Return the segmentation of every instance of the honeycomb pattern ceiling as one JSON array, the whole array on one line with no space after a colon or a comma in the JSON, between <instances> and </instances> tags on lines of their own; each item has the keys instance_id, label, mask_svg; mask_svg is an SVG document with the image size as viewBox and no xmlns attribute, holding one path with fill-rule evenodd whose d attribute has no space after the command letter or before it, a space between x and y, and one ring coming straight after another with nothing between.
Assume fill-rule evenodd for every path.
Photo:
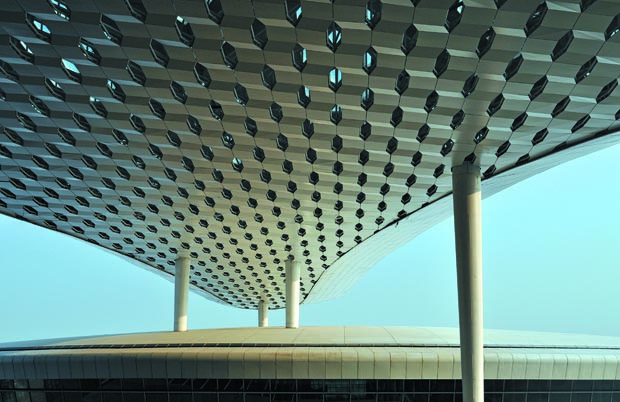
<instances>
[{"instance_id":1,"label":"honeycomb pattern ceiling","mask_svg":"<svg viewBox=\"0 0 620 402\"><path fill-rule=\"evenodd\" d=\"M242 308L255 308L262 297L274 308L284 307L284 262L290 253L302 262L302 299L306 299L321 277L338 259L384 228L451 193L450 167L468 161L481 166L484 181L511 169L526 169L531 161L616 130L620 116L618 83L620 3L616 1L459 0L367 1L288 0L268 1L224 0L3 0L0 9L0 212L94 243L172 275L178 254L192 255L191 284L208 298Z\"/></svg>"}]
</instances>

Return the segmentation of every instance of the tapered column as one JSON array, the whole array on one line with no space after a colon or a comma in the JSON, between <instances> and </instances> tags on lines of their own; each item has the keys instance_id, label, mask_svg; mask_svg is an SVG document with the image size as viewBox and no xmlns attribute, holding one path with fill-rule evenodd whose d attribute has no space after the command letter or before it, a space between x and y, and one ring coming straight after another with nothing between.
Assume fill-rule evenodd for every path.
<instances>
[{"instance_id":1,"label":"tapered column","mask_svg":"<svg viewBox=\"0 0 620 402\"><path fill-rule=\"evenodd\" d=\"M176 332L187 331L188 297L189 287L189 281L190 259L187 257L180 257L176 260L175 271L175 287L174 322L174 331Z\"/></svg>"},{"instance_id":2,"label":"tapered column","mask_svg":"<svg viewBox=\"0 0 620 402\"><path fill-rule=\"evenodd\" d=\"M285 265L286 285L286 328L299 328L299 312L300 290L300 263L291 258L288 258Z\"/></svg>"},{"instance_id":3,"label":"tapered column","mask_svg":"<svg viewBox=\"0 0 620 402\"><path fill-rule=\"evenodd\" d=\"M480 178L480 168L468 163L460 166L453 167L452 172L457 273L461 359L463 402L484 402L484 375L482 277L481 201Z\"/></svg>"},{"instance_id":4,"label":"tapered column","mask_svg":"<svg viewBox=\"0 0 620 402\"><path fill-rule=\"evenodd\" d=\"M258 306L258 326L261 327L268 327L268 315L269 311L268 308L268 304L264 300L260 300Z\"/></svg>"}]
</instances>

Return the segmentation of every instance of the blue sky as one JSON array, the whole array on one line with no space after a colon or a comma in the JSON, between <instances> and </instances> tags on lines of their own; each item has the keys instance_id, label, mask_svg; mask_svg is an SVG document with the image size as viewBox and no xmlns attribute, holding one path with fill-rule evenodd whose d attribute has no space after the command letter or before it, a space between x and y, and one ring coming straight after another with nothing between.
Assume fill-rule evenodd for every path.
<instances>
[{"instance_id":1,"label":"blue sky","mask_svg":"<svg viewBox=\"0 0 620 402\"><path fill-rule=\"evenodd\" d=\"M620 217L617 200L620 195L617 163L620 145L569 162L527 180L483 201L484 281L485 328L571 332L620 336L618 285L620 281ZM173 284L84 242L11 219L0 215L0 303L2 315L0 342L19 340L116 333L172 330ZM363 325L458 326L453 223L449 218L385 258L346 295L336 300L301 307L301 325ZM192 293L189 305L189 329L256 326L256 312L235 309L210 302ZM284 325L284 311L271 311L270 325Z\"/></svg>"}]
</instances>

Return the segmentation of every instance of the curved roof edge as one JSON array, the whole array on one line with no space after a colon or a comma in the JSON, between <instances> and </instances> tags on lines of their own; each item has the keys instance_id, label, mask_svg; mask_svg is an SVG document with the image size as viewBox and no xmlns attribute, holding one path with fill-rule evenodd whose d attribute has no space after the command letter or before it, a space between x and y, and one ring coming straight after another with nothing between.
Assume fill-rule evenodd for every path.
<instances>
[{"instance_id":1,"label":"curved roof edge","mask_svg":"<svg viewBox=\"0 0 620 402\"><path fill-rule=\"evenodd\" d=\"M287 378L308 379L312 378L339 379L457 379L461 377L457 329L390 327L305 327L300 329L270 328L250 328L203 330L180 333L170 332L93 337L0 345L0 379L152 378L261 378L266 379ZM620 338L527 332L488 330L485 337L485 379L592 379L609 380L620 379Z\"/></svg>"},{"instance_id":2,"label":"curved roof edge","mask_svg":"<svg viewBox=\"0 0 620 402\"><path fill-rule=\"evenodd\" d=\"M424 207L413 212L404 218L394 222L367 239L334 262L320 277L303 302L308 303L320 302L336 298L342 295L352 288L367 272L386 256L433 226L451 216L453 209L452 197L448 195ZM620 143L620 131L599 133L594 139L589 139L554 153L533 160L517 169L509 169L482 181L482 195L483 199L491 196L519 182L557 166L564 162L569 161Z\"/></svg>"}]
</instances>

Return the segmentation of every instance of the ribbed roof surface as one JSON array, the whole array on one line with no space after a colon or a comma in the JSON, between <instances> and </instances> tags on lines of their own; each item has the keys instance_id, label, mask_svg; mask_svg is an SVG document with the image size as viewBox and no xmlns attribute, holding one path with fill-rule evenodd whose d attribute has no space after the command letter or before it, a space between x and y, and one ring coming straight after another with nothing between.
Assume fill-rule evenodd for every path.
<instances>
[{"instance_id":1,"label":"ribbed roof surface","mask_svg":"<svg viewBox=\"0 0 620 402\"><path fill-rule=\"evenodd\" d=\"M265 346L297 346L336 347L381 345L387 347L411 346L428 347L459 347L459 333L457 328L407 327L306 326L295 329L278 327L258 328L231 328L200 330L193 330L185 332L161 332L111 335L45 340L38 340L0 344L0 349L27 347L40 348L69 347L118 346L139 347L147 345L160 345L164 347L178 345L194 346L202 345L252 347L258 345ZM620 338L603 336L525 331L484 330L484 342L486 348L511 347L517 348L580 349L620 349Z\"/></svg>"},{"instance_id":2,"label":"ribbed roof surface","mask_svg":"<svg viewBox=\"0 0 620 402\"><path fill-rule=\"evenodd\" d=\"M92 337L76 339L25 342L0 345L0 378L254 378L407 379L460 379L460 350L458 346L458 330L441 328L375 327L303 327L298 329L272 328L249 328L202 330L179 333L170 332ZM485 379L620 379L620 339L594 336L487 330L485 334Z\"/></svg>"}]
</instances>

